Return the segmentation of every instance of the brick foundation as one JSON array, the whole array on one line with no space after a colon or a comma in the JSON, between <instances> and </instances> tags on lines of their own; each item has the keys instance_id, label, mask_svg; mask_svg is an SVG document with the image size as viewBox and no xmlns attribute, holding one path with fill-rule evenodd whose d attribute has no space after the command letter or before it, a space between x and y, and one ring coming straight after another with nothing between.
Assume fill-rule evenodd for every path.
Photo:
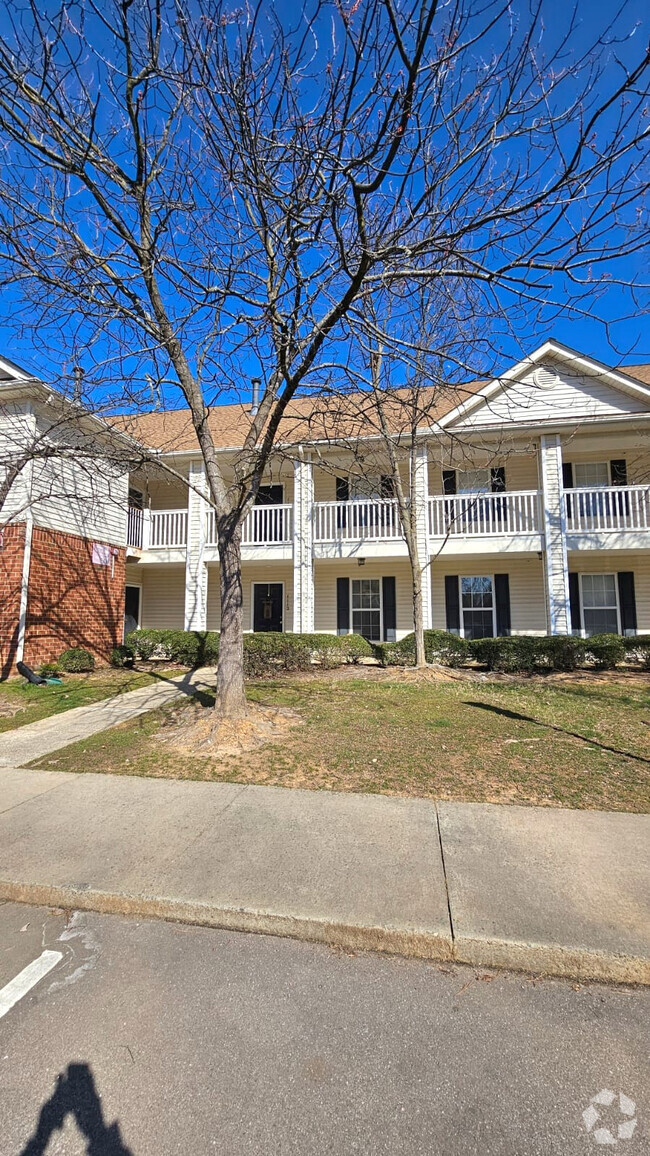
<instances>
[{"instance_id":1,"label":"brick foundation","mask_svg":"<svg viewBox=\"0 0 650 1156\"><path fill-rule=\"evenodd\" d=\"M30 568L24 660L32 667L57 658L64 649L74 646L86 647L99 662L106 662L113 647L122 641L125 584L125 550L117 547L112 566L96 565L92 560L92 541L77 536L35 527L33 531ZM0 574L6 574L7 593L2 635L2 677L7 676L15 662L18 622L18 603L22 570L24 527L5 528L5 542L10 529L23 531L20 539L4 552L6 564Z\"/></svg>"}]
</instances>

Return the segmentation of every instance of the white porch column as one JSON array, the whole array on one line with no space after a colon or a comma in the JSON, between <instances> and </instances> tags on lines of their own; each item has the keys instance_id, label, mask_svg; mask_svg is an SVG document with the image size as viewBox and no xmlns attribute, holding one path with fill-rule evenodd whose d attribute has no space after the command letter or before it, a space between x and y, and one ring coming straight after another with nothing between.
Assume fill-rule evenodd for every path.
<instances>
[{"instance_id":1,"label":"white porch column","mask_svg":"<svg viewBox=\"0 0 650 1156\"><path fill-rule=\"evenodd\" d=\"M540 445L544 531L545 539L545 563L547 611L550 634L570 634L571 630L566 533L566 514L562 474L562 451L560 435L542 435Z\"/></svg>"},{"instance_id":2,"label":"white porch column","mask_svg":"<svg viewBox=\"0 0 650 1156\"><path fill-rule=\"evenodd\" d=\"M307 457L299 457L294 464L293 546L293 631L297 633L312 633L314 628L313 527L313 469L311 460Z\"/></svg>"},{"instance_id":3,"label":"white porch column","mask_svg":"<svg viewBox=\"0 0 650 1156\"><path fill-rule=\"evenodd\" d=\"M207 527L208 504L205 498L193 488L188 489L188 520L185 583L185 630L202 631L207 630L207 590L208 576L204 556ZM191 487L196 487L204 493L208 493L203 462L191 462L189 476Z\"/></svg>"},{"instance_id":4,"label":"white porch column","mask_svg":"<svg viewBox=\"0 0 650 1156\"><path fill-rule=\"evenodd\" d=\"M432 590L431 579L430 546L428 528L428 503L429 495L428 472L428 448L426 443L421 443L416 446L415 475L415 490L412 498L416 507L417 539L418 554L422 571L423 626L425 630L432 628Z\"/></svg>"}]
</instances>

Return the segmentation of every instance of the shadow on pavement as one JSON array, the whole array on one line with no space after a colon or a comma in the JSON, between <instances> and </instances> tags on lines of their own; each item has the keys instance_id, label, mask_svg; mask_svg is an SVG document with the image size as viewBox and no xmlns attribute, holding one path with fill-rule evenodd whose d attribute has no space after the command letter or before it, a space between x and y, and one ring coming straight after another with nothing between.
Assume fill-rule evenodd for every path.
<instances>
[{"instance_id":1,"label":"shadow on pavement","mask_svg":"<svg viewBox=\"0 0 650 1156\"><path fill-rule=\"evenodd\" d=\"M68 1065L66 1073L58 1076L55 1092L41 1109L35 1132L21 1152L19 1156L44 1156L50 1139L55 1131L61 1130L67 1116L72 1115L87 1142L86 1156L133 1156L132 1150L126 1147L121 1139L119 1126L117 1122L107 1126L104 1120L102 1108L90 1067L82 1062Z\"/></svg>"},{"instance_id":2,"label":"shadow on pavement","mask_svg":"<svg viewBox=\"0 0 650 1156\"><path fill-rule=\"evenodd\" d=\"M494 713L510 719L529 722L539 726L544 727L577 739L590 746L597 747L601 749L635 761L650 764L650 759L644 756L619 749L565 728L515 711L482 702L465 700L464 704Z\"/></svg>"}]
</instances>

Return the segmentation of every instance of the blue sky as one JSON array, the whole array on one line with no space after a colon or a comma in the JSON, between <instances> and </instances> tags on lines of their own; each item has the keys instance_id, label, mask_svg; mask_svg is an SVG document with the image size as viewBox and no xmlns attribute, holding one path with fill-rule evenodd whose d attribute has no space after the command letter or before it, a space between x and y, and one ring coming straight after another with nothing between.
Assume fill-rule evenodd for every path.
<instances>
[{"instance_id":1,"label":"blue sky","mask_svg":"<svg viewBox=\"0 0 650 1156\"><path fill-rule=\"evenodd\" d=\"M555 294L519 320L514 336L496 322L491 336L501 369L551 336L608 364L650 361L650 339L647 321L648 293L641 287L635 295L615 282L617 278L648 280L648 257L646 253L627 258L623 270L616 264L599 264L594 275L594 291L581 296L581 316L571 315L571 290L557 282ZM55 378L58 365L65 360L72 345L73 323L62 325L59 320L50 329L42 318L38 325L39 347L31 341L29 330L19 333L16 324L19 290L5 288L0 299L0 353L48 378ZM647 3L643 0L630 0L623 8L616 24L619 42L611 54L611 76L617 75L618 61L625 63L637 60L648 37ZM573 45L577 52L612 18L612 6L601 0L578 0L579 24L573 36ZM563 0L543 0L543 16L551 38L566 19L567 5ZM275 0L274 9L284 23L292 23L296 10L293 0ZM244 382L257 371L254 357L242 357L242 378ZM513 12L520 15L526 9L525 0L515 0ZM166 396L169 404L178 404L177 390L169 389ZM647 154L638 158L639 164L649 165ZM14 8L13 0L3 0ZM504 298L504 315L507 311L507 302Z\"/></svg>"}]
</instances>

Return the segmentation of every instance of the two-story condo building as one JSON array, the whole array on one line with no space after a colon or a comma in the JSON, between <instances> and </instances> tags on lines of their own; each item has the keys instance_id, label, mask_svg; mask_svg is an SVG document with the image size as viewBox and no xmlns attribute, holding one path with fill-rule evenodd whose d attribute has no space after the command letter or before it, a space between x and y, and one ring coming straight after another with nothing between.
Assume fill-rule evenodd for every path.
<instances>
[{"instance_id":1,"label":"two-story condo building","mask_svg":"<svg viewBox=\"0 0 650 1156\"><path fill-rule=\"evenodd\" d=\"M418 506L419 556L425 560L425 625L473 637L499 634L650 633L650 364L610 368L551 340L498 378L440 396L417 435L412 502ZM72 494L73 513L44 502L0 514L6 523L0 570L3 591L15 591L4 612L3 653L5 668L22 655L34 663L75 642L104 655L126 630L135 626L200 630L219 629L219 568L214 515L207 500L203 467L187 410L131 415L119 423L128 435L173 466L174 475L148 467L116 480L110 469L89 508ZM381 469L381 449L359 455L364 433L356 428L353 453L343 431L323 439L309 418L314 402L306 398L294 402L258 501L245 522L242 551L246 625L251 630L358 632L373 640L398 638L412 630L411 583L407 553L389 477ZM44 598L38 542L44 532L77 540L79 588L86 593L85 624L79 624L71 601L69 620L49 632L43 628ZM42 421L43 385L18 379L14 368L0 385L3 422ZM245 405L216 406L209 417L226 474L251 421ZM119 589L120 614L113 612Z\"/></svg>"}]
</instances>

